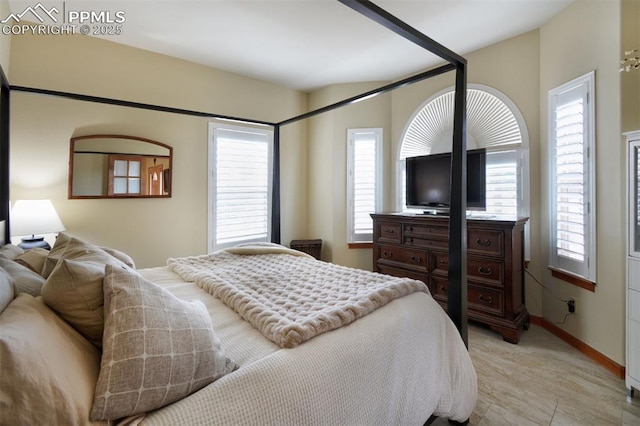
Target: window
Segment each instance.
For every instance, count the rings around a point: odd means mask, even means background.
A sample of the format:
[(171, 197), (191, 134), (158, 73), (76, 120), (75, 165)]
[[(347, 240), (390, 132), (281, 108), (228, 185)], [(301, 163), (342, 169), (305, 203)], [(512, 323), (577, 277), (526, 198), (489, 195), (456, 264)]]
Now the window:
[(359, 242), (371, 242), (373, 238), (373, 226), (370, 214), (381, 210), (382, 130), (381, 128), (373, 128), (369, 129), (348, 129), (347, 160), (347, 195), (348, 225), (348, 242), (352, 243)]
[(527, 175), (529, 167), (528, 156), (528, 150), (524, 149), (487, 151), (486, 178), (486, 213), (492, 215), (523, 217), (528, 215), (528, 185), (524, 184), (528, 181)]
[(108, 159), (109, 165), (109, 174), (108, 195), (113, 196), (119, 196), (140, 195), (144, 186), (142, 182), (142, 167), (143, 157), (123, 155), (109, 155)]
[(209, 251), (231, 246), (243, 242), (270, 241), (273, 144), (273, 134), (271, 130), (210, 123), (209, 160)]
[[(516, 105), (504, 94), (488, 86), (469, 83), (467, 93), (467, 149), (485, 148), (487, 152), (487, 204), (486, 213), (514, 216), (528, 216), (529, 183), (528, 134), (524, 119)], [(405, 158), (412, 156), (432, 154), (451, 151), (453, 135), (453, 118), (455, 95), (453, 88), (448, 88), (428, 99), (417, 111), (408, 123), (403, 135), (399, 153), (398, 170), (398, 208), (406, 211), (405, 200)]]
[(593, 72), (549, 91), (549, 109), (550, 199), (550, 267), (573, 274), (595, 283), (595, 207), (595, 163), (591, 153), (595, 147), (594, 74)]

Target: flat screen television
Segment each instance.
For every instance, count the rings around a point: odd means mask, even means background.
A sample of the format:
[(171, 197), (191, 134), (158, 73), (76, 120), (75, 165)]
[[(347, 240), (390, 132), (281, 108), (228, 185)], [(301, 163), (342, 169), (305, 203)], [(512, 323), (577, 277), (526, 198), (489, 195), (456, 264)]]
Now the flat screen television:
[[(406, 158), (406, 205), (410, 208), (420, 208), (432, 213), (448, 213), (450, 205), (450, 176), (452, 153), (437, 154)], [(481, 149), (467, 151), (467, 210), (486, 210), (486, 149)]]

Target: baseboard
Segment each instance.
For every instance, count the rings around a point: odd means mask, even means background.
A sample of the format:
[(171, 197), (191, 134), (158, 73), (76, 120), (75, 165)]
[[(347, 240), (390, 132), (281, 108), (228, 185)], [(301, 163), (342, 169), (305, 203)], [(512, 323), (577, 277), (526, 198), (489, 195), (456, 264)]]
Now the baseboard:
[(554, 335), (580, 351), (595, 362), (616, 376), (621, 379), (625, 379), (625, 367), (612, 360), (593, 348), (544, 318), (532, 315), (530, 318), (531, 323), (542, 327)]

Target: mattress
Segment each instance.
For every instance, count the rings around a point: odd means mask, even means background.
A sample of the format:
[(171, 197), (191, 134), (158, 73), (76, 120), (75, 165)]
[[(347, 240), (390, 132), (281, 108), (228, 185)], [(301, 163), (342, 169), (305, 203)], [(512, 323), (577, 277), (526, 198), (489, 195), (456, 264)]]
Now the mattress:
[(144, 277), (186, 300), (199, 299), (205, 304), (226, 354), (239, 364), (240, 368), (182, 400), (146, 415), (141, 424), (147, 425), (276, 424), (280, 425), (323, 424), (423, 424), (432, 414), (463, 422), (469, 418), (477, 400), (477, 385), (476, 374), (467, 351), (455, 327), (440, 306), (427, 293), (413, 293), (395, 300), (350, 324), (318, 336), (294, 348), (282, 349), (265, 337), (226, 305), (191, 282), (186, 282), (166, 267), (138, 270)]

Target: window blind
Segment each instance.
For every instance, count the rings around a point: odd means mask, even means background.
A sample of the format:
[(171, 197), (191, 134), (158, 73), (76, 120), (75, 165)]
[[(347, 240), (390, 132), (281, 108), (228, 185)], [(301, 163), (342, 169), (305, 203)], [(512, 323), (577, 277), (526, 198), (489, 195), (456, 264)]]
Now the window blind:
[(215, 205), (214, 209), (215, 223), (215, 246), (219, 247), (245, 241), (267, 241), (269, 237), (270, 209), (270, 139), (269, 134), (218, 128), (215, 137)]
[(590, 262), (596, 256), (595, 234), (596, 212), (591, 207), (595, 202), (595, 162), (590, 153), (595, 145), (595, 73), (592, 72), (549, 91), (549, 135), (550, 179), (549, 197), (550, 205), (550, 233), (549, 262), (550, 266), (587, 279), (593, 283), (596, 279), (596, 262)]
[(502, 151), (500, 152), (491, 152), (487, 153), (486, 175), (486, 212), (491, 214), (506, 215), (516, 217), (518, 212), (518, 164), (516, 151)]
[(372, 234), (372, 221), (370, 214), (375, 212), (376, 202), (375, 190), (376, 182), (376, 140), (371, 135), (365, 134), (359, 134), (355, 136), (354, 145), (354, 230), (356, 234)]
[(364, 241), (372, 241), (373, 235), (373, 225), (370, 214), (376, 212), (380, 203), (379, 189), (380, 181), (380, 161), (381, 129), (349, 129), (348, 134), (348, 197), (349, 241), (353, 242)]
[(584, 109), (583, 98), (557, 105), (555, 112), (555, 140), (556, 208), (556, 244), (558, 255), (570, 258), (581, 262), (585, 260), (585, 217), (587, 210), (585, 194), (584, 127)]

